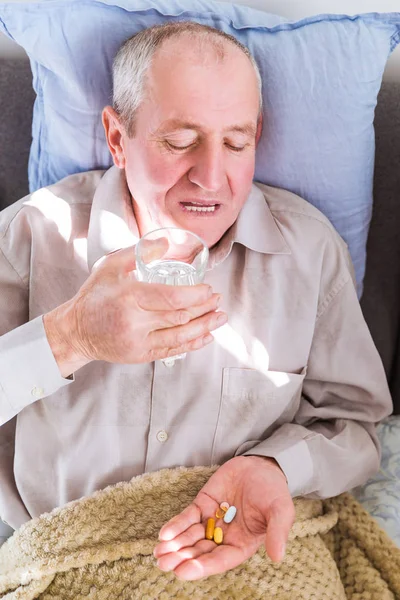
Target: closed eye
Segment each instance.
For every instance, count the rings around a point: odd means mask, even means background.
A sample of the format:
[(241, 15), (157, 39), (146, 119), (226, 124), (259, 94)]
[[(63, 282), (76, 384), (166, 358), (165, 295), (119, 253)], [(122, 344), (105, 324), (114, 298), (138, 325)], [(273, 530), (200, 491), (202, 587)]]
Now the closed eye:
[(196, 143), (194, 142), (184, 146), (178, 146), (170, 143), (170, 142), (167, 141), (165, 142), (168, 148), (175, 150), (184, 150), (188, 149), (194, 145)]
[(238, 153), (242, 151), (246, 148), (246, 145), (241, 147), (232, 146), (231, 144), (227, 144), (228, 147), (233, 151)]
[[(197, 142), (193, 142), (187, 145), (183, 146), (178, 146), (167, 141), (165, 141), (167, 148), (177, 151), (183, 151), (195, 146)], [(239, 146), (234, 146), (226, 142), (226, 146), (231, 150), (237, 153), (239, 153), (243, 151), (247, 147), (247, 143), (243, 146), (237, 147)]]

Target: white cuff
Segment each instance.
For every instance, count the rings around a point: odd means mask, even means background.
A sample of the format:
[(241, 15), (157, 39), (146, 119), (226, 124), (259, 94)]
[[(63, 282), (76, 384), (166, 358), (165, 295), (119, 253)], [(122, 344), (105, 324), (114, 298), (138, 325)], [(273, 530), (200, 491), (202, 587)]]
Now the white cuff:
[(243, 453), (243, 456), (248, 455), (256, 455), (274, 458), (279, 465), (286, 477), (291, 495), (293, 497), (306, 495), (314, 491), (314, 467), (310, 452), (307, 443), (304, 439), (294, 440), (287, 439), (287, 448), (282, 444), (282, 440), (275, 440), (273, 438), (257, 444), (252, 448)]
[(7, 333), (0, 337), (0, 425), (6, 422), (34, 401), (49, 396), (61, 388), (73, 382), (75, 378), (69, 379), (63, 378), (48, 342), (44, 327), (42, 315)]

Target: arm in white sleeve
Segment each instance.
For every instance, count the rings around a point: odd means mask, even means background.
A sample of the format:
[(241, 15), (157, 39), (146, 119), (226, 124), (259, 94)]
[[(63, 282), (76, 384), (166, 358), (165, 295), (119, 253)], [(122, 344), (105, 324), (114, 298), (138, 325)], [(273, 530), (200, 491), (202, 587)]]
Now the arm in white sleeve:
[(363, 483), (379, 468), (380, 450), (375, 431), (376, 423), (392, 413), (392, 403), (382, 363), (363, 317), (353, 284), (350, 277), (329, 301), (317, 319), (300, 406), (294, 420), (277, 428), (270, 437), (247, 450), (243, 455), (257, 455), (275, 458), (285, 474), (292, 496), (332, 497)]
[(71, 383), (74, 379), (64, 379), (61, 375), (58, 367), (48, 343), (41, 316), (29, 322), (29, 292), (27, 280), (21, 277), (14, 266), (9, 262), (0, 245), (0, 426), (17, 414), (26, 406), (35, 401), (51, 394), (63, 386)]

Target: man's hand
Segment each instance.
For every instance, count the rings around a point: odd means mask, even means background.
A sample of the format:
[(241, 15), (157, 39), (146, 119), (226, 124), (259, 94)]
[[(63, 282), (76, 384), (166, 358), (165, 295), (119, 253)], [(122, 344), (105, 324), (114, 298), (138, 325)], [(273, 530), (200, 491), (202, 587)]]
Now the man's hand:
[[(159, 535), (160, 542), (153, 551), (160, 569), (166, 571), (174, 571), (178, 578), (186, 580), (194, 580), (230, 570), (243, 562), (253, 555), (264, 541), (267, 554), (275, 562), (283, 559), (288, 536), (295, 518), (295, 511), (284, 474), (274, 460), (256, 456), (238, 456), (224, 463), (211, 477), (192, 503), (181, 513), (173, 518), (161, 528)], [(214, 541), (205, 539), (205, 526), (209, 517), (215, 518), (215, 513), (219, 505), (223, 500), (237, 508), (237, 513), (233, 521), (227, 525), (221, 520), (216, 522), (216, 526), (222, 526), (224, 536), (222, 544), (218, 546)]]
[(74, 365), (80, 367), (94, 359), (127, 364), (148, 362), (201, 348), (214, 340), (210, 333), (227, 321), (225, 313), (216, 312), (220, 298), (218, 294), (213, 294), (210, 286), (201, 284), (194, 286), (172, 286), (139, 282), (134, 278), (135, 261), (134, 248), (130, 247), (108, 254), (93, 271), (74, 298), (44, 316), (46, 334), (61, 372), (65, 376), (71, 374)]

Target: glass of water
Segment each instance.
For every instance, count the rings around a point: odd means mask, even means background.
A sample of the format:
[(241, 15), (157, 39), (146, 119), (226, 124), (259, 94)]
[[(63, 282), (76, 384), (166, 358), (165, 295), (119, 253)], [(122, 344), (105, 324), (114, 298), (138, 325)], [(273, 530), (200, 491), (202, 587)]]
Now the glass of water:
[[(207, 247), (201, 238), (192, 232), (178, 228), (166, 227), (149, 232), (141, 238), (136, 246), (136, 270), (139, 281), (172, 285), (195, 285), (203, 281), (208, 261), (209, 252)], [(167, 366), (173, 366), (176, 360), (185, 358), (186, 353), (170, 357), (161, 360)]]

